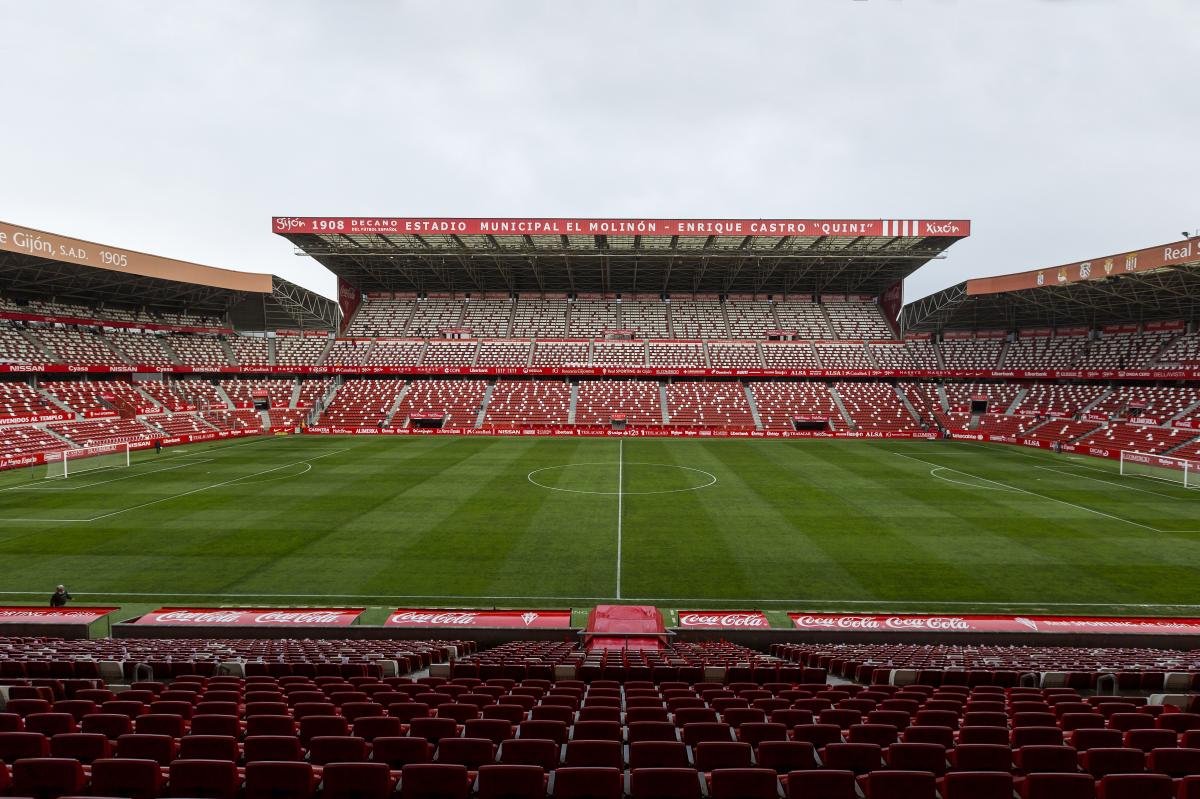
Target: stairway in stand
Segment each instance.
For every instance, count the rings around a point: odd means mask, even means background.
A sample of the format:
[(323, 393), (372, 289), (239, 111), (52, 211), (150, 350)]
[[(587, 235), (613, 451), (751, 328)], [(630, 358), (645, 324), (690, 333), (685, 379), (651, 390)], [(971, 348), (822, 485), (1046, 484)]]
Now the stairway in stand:
[(666, 648), (666, 631), (661, 612), (654, 606), (610, 605), (598, 605), (590, 613), (585, 631), (587, 652), (607, 650), (662, 650)]

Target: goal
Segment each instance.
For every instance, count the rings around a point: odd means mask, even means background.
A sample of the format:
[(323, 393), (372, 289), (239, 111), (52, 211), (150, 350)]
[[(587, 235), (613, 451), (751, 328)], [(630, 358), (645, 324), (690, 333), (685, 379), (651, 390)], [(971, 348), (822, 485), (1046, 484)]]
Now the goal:
[(1138, 476), (1178, 483), (1188, 488), (1200, 487), (1200, 476), (1197, 472), (1200, 468), (1200, 462), (1147, 453), (1132, 451), (1122, 451), (1120, 457), (1120, 474), (1124, 476)]
[(47, 478), (65, 478), (84, 472), (102, 469), (128, 467), (130, 463), (130, 452), (128, 443), (119, 443), (70, 449), (47, 456)]

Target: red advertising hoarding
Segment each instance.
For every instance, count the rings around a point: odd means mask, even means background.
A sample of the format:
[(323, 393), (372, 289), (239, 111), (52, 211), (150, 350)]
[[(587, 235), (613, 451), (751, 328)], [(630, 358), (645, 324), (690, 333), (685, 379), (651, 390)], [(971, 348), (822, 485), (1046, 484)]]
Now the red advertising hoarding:
[[(199, 374), (359, 375), (406, 375), (479, 376), (517, 375), (528, 376), (667, 377), (786, 377), (831, 379), (842, 378), (965, 378), (1031, 380), (1065, 380), (1200, 381), (1200, 366), (1135, 369), (869, 369), (618, 367), (567, 366), (563, 367), (487, 366), (405, 366), (348, 364), (327, 366), (258, 365), (254, 366), (201, 367), (154, 364), (132, 365), (16, 364), (0, 363), (0, 374), (66, 373), (126, 375), (132, 373)], [(777, 347), (790, 345), (773, 342), (763, 345)]]
[(905, 614), (863, 615), (792, 612), (788, 614), (796, 629), (839, 632), (949, 633), (1127, 634), (1144, 635), (1200, 635), (1200, 619), (1186, 618), (1065, 617), (988, 615), (911, 615)]
[(402, 609), (392, 611), (383, 626), (400, 627), (479, 627), (504, 628), (569, 629), (571, 625), (571, 612), (567, 610), (487, 610), (465, 609)]
[(363, 612), (363, 608), (335, 609), (291, 608), (287, 609), (178, 608), (161, 608), (137, 618), (134, 624), (150, 626), (192, 626), (197, 627), (230, 626), (330, 627), (351, 626)]
[(770, 627), (769, 621), (763, 612), (758, 610), (748, 611), (705, 611), (681, 610), (677, 613), (679, 627), (693, 629), (737, 629), (758, 628), (765, 629)]
[(804, 236), (960, 237), (970, 236), (970, 220), (824, 219), (647, 219), (625, 218), (476, 218), (392, 217), (273, 217), (272, 229), (276, 234), (377, 235), (476, 235), (549, 236), (572, 235), (711, 236), (760, 236), (771, 237)]
[(63, 608), (6, 606), (0, 608), (0, 624), (90, 624), (118, 609), (114, 607), (83, 607)]

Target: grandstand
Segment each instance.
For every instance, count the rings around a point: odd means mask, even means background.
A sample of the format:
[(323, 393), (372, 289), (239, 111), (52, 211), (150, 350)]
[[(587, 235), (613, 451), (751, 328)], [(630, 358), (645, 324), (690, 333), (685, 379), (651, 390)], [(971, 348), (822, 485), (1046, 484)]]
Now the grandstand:
[[(971, 282), (902, 308), (884, 301), (890, 287), (968, 231), (940, 235), (945, 223), (870, 221), (842, 235), (765, 234), (697, 222), (629, 220), (649, 232), (627, 234), (612, 221), (546, 220), (546, 231), (507, 233), (519, 220), (452, 220), (454, 233), (410, 231), (402, 219), (325, 236), (310, 220), (286, 219), (274, 227), (341, 280), (339, 308), (271, 276), (235, 277), (176, 262), (166, 286), (156, 258), (99, 282), (90, 267), (5, 251), (0, 296), (0, 464), (0, 512), (19, 529), (55, 530), (68, 560), (3, 542), (19, 573), (83, 581), (92, 557), (106, 557), (111, 573), (91, 577), (114, 637), (66, 639), (3, 625), (30, 612), (0, 608), (0, 795), (276, 795), (294, 783), (297, 795), (426, 795), (532, 796), (693, 797), (917, 796), (1154, 795), (1200, 783), (1195, 619), (1091, 617), (1096, 607), (1157, 617), (1185, 614), (1191, 602), (1192, 488), (1125, 475), (1113, 458), (1123, 450), (1200, 459), (1194, 306), (1181, 290), (1198, 261), (1155, 261), (1160, 247), (1139, 251), (1120, 285), (1154, 302), (1112, 305), (1077, 270), (1047, 286), (1034, 273)], [(89, 446), (150, 447), (156, 440), (191, 445), (57, 485), (43, 479), (56, 454)], [(233, 594), (254, 605), (284, 597), (333, 609), (232, 609)], [(153, 592), (213, 605), (161, 609), (127, 600)], [(103, 543), (135, 536), (139, 556)], [(381, 258), (403, 258), (405, 269), (371, 267)], [(383, 612), (402, 593), (417, 607)], [(1077, 617), (1027, 615), (1046, 607)]]

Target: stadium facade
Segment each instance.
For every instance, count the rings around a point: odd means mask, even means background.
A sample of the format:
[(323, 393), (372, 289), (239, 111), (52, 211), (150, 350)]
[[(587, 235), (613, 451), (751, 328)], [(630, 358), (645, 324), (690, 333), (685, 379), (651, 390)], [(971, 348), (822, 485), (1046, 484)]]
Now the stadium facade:
[(1187, 240), (1001, 277), (972, 280), (903, 306), (902, 280), (971, 232), (967, 220), (761, 220), (276, 217), (271, 230), (338, 276), (337, 304), (279, 278), (200, 266), (5, 224), (0, 225), (3, 417), (0, 456), (10, 466), (37, 462), (66, 449), (303, 429), (306, 433), (842, 437), (963, 437), (1117, 457), (1123, 449), (1183, 459), (1200, 457), (1200, 343), (1196, 326), (1197, 241)]
[[(328, 218), (276, 217), (271, 228), (338, 276), (337, 303), (281, 279), (189, 264), (0, 223), (0, 468), (69, 461), (74, 452), (135, 448), (267, 434), (930, 438), (981, 440), (1109, 457), (1131, 450), (1170, 463), (1200, 462), (1200, 344), (1195, 239), (963, 284), (903, 306), (902, 280), (971, 232), (966, 220), (721, 220)], [(572, 610), (394, 608), (372, 626), (357, 608), (165, 607), (124, 618), (117, 607), (0, 608), (0, 656), (0, 795), (403, 797), (554, 797), (770, 799), (789, 797), (1194, 796), (1200, 788), (1199, 619), (1046, 615), (788, 612), (786, 631), (759, 612), (597, 605), (582, 625)]]

